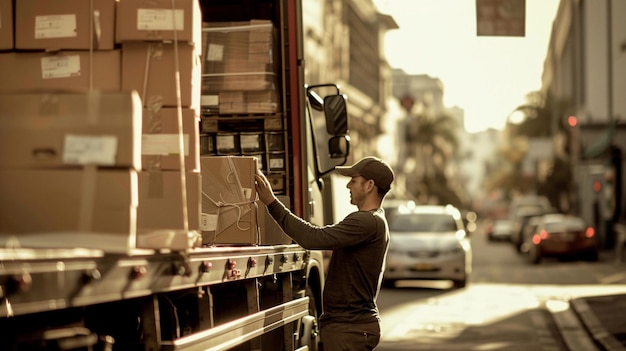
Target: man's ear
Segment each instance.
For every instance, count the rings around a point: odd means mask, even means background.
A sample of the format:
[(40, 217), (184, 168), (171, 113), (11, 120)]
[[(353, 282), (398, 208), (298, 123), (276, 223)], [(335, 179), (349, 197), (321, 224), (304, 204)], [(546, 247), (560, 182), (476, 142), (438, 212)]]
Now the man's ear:
[(367, 179), (367, 188), (368, 192), (371, 191), (376, 191), (376, 186), (374, 180), (369, 179), (368, 181)]

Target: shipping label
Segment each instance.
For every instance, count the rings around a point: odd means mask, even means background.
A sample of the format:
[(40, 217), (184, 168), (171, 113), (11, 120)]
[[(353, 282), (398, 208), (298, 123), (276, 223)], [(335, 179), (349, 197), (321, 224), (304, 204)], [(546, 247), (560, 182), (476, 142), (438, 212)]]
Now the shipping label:
[(65, 38), (77, 37), (77, 22), (75, 14), (68, 14), (66, 15), (52, 15), (36, 16), (35, 21), (35, 39)]
[(180, 9), (173, 10), (169, 9), (138, 9), (137, 14), (137, 30), (171, 30), (184, 31), (184, 10)]
[(65, 164), (84, 165), (92, 164), (109, 166), (114, 165), (117, 152), (117, 146), (118, 142), (117, 137), (113, 136), (71, 135), (71, 134), (65, 135), (63, 155), (63, 161)]
[(284, 164), (284, 159), (282, 158), (270, 158), (269, 162), (270, 164), (270, 169), (284, 169), (285, 165)]
[(210, 214), (202, 213), (201, 216), (201, 220), (200, 227), (201, 231), (215, 231), (217, 227), (218, 214)]
[(240, 138), (240, 144), (242, 149), (249, 150), (260, 150), (262, 146), (261, 143), (260, 139), (260, 135), (241, 135)]
[[(142, 137), (142, 155), (179, 155), (179, 138), (178, 134), (144, 134)], [(184, 133), (183, 138), (184, 155), (187, 156), (189, 153), (189, 135)]]
[(69, 55), (67, 56), (49, 56), (41, 58), (42, 79), (50, 79), (61, 78), (76, 77), (81, 75), (80, 55)]
[(219, 62), (223, 61), (224, 53), (224, 45), (216, 44), (209, 44), (207, 52), (207, 59), (205, 60), (210, 61)]

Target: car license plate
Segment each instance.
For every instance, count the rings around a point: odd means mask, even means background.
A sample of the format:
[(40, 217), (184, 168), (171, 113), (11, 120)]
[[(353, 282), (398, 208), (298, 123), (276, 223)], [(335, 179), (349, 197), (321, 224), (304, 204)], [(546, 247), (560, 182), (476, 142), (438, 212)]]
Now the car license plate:
[(432, 270), (433, 268), (432, 264), (424, 263), (418, 263), (414, 265), (415, 270), (424, 271), (428, 270)]

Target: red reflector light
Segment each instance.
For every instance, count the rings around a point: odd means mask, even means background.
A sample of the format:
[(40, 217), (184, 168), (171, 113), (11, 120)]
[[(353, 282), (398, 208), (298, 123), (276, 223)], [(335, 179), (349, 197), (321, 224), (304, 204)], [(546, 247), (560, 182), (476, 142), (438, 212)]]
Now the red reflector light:
[(541, 242), (541, 238), (540, 235), (534, 234), (536, 235), (533, 235), (532, 239), (532, 243), (536, 245), (537, 245)]
[(592, 227), (588, 227), (585, 232), (585, 236), (589, 238), (593, 237), (595, 235), (595, 231)]
[(549, 236), (547, 231), (546, 230), (542, 230), (539, 234), (541, 239), (543, 240), (544, 239), (548, 238), (548, 236)]

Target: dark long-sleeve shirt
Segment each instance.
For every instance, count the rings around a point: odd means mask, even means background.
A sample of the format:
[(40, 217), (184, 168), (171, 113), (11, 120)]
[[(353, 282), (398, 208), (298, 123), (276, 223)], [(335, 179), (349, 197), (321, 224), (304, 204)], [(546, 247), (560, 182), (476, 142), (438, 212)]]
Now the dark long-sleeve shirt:
[(268, 207), (269, 212), (286, 233), (304, 248), (315, 250), (333, 250), (327, 274), (323, 296), (323, 314), (320, 320), (321, 325), (331, 322), (352, 323), (365, 323), (380, 320), (376, 299), (380, 289), (389, 240), (389, 232), (383, 209), (353, 212), (339, 223), (322, 227), (315, 226), (294, 215), (279, 201), (275, 200)]

